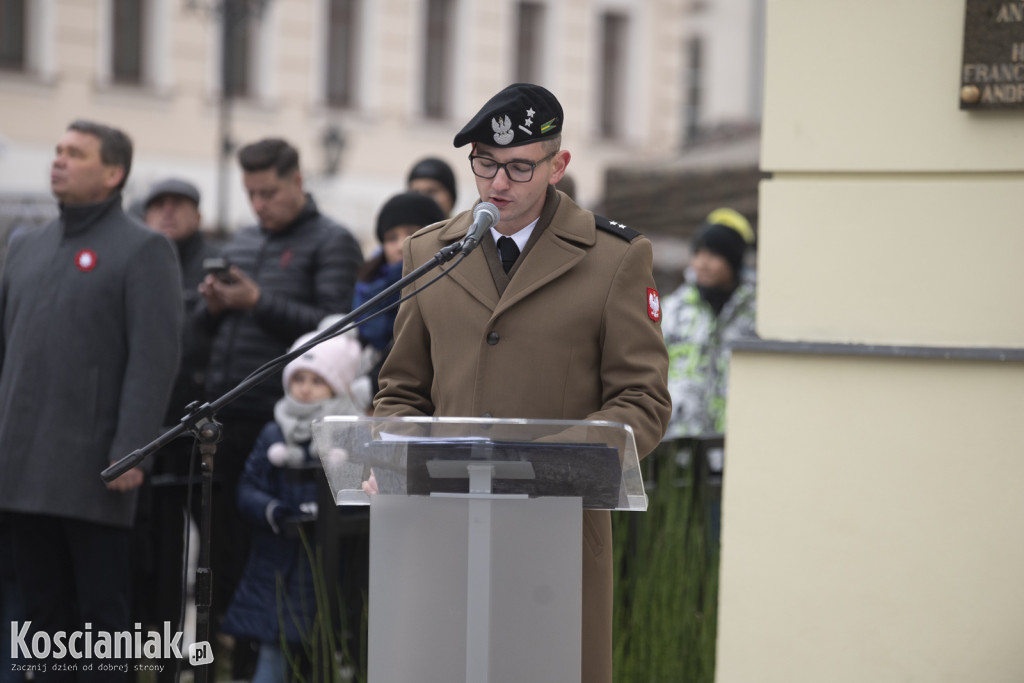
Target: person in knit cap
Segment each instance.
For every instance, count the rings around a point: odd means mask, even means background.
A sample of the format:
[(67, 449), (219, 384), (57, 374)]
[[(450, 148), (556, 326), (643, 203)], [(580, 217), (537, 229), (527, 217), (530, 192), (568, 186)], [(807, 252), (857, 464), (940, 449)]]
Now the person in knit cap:
[(662, 301), (663, 319), (662, 328), (670, 359), (668, 380), (673, 405), (671, 417), (665, 440), (682, 437), (724, 433), (726, 394), (731, 343), (739, 339), (755, 338), (755, 288), (743, 265), (747, 249), (754, 243), (754, 233), (748, 221), (734, 209), (720, 208), (710, 213), (696, 233), (692, 245), (693, 254), (686, 283)]
[[(308, 678), (311, 664), (303, 644), (309, 641), (316, 613), (310, 557), (297, 530), (299, 523), (317, 518), (315, 473), (320, 464), (312, 445), (311, 421), (329, 415), (349, 415), (357, 413), (349, 392), (359, 364), (361, 346), (352, 334), (344, 334), (318, 344), (290, 362), (283, 371), (284, 397), (275, 404), (274, 420), (265, 426), (248, 458), (238, 488), (238, 507), (253, 529), (249, 559), (221, 627), (224, 633), (261, 642), (254, 680), (264, 682), (292, 680), (288, 661)], [(297, 338), (292, 351), (312, 340), (316, 331)], [(289, 644), (290, 656), (286, 657), (281, 647), (282, 639)], [(324, 330), (332, 320), (329, 316), (319, 327)]]
[(408, 175), (407, 182), (407, 189), (431, 197), (441, 207), (445, 218), (449, 217), (453, 210), (457, 197), (456, 179), (452, 169), (444, 160), (434, 157), (427, 157), (414, 164)]
[[(358, 307), (396, 282), (402, 276), (402, 249), (405, 239), (421, 228), (446, 219), (446, 215), (437, 203), (426, 195), (411, 191), (393, 196), (387, 200), (378, 214), (376, 232), (382, 248), (365, 265), (357, 277), (353, 306)], [(394, 323), (397, 313), (397, 307), (359, 325), (359, 337), (365, 348), (361, 377), (354, 387), (353, 393), (357, 404), (364, 413), (368, 411), (377, 389), (377, 377), (382, 363), (393, 342)], [(379, 305), (378, 309), (398, 302), (400, 294), (396, 292)]]

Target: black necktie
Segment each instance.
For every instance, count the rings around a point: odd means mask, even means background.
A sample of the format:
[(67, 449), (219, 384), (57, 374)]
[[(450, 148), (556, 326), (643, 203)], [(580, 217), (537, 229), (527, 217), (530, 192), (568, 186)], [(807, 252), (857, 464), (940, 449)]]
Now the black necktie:
[(497, 245), (504, 271), (508, 273), (514, 264), (520, 253), (519, 249), (515, 242), (511, 237), (503, 236), (498, 239)]

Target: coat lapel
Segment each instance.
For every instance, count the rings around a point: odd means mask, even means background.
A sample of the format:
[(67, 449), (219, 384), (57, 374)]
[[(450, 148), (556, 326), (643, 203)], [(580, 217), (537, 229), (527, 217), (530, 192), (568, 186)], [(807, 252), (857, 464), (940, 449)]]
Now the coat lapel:
[(500, 315), (527, 296), (557, 279), (574, 267), (584, 256), (588, 248), (596, 243), (596, 231), (591, 212), (581, 213), (572, 201), (563, 195), (556, 211), (549, 224), (520, 265), (493, 312), (492, 319)]
[[(482, 248), (479, 246), (455, 268), (450, 268), (457, 258), (441, 267), (450, 270), (448, 276), (491, 311), (497, 307), (499, 296), (485, 260)], [(468, 211), (451, 220), (439, 234), (439, 239), (447, 243), (460, 240), (465, 236), (472, 221), (472, 212)], [(484, 235), (484, 239), (490, 239), (490, 234)]]
[[(486, 262), (482, 248), (478, 248), (448, 274), (450, 278), (491, 311), (493, 319), (527, 296), (560, 277), (576, 265), (596, 242), (596, 230), (591, 212), (583, 212), (566, 196), (552, 197), (556, 191), (552, 188), (546, 201), (558, 201), (558, 207), (549, 224), (517, 270), (503, 295), (499, 296)], [(472, 211), (467, 211), (453, 219), (437, 235), (442, 242), (449, 243), (463, 238), (472, 222)]]

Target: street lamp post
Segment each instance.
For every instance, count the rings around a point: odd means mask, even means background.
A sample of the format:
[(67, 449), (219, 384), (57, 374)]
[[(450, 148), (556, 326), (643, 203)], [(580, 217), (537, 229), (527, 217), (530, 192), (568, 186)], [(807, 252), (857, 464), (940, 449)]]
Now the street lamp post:
[[(236, 92), (234, 61), (237, 44), (234, 40), (234, 31), (240, 26), (247, 31), (250, 18), (258, 18), (264, 7), (271, 0), (185, 0), (185, 10), (202, 10), (221, 18), (221, 74), (218, 135), (218, 232), (226, 233), (229, 220), (228, 183), (230, 158), (232, 147), (230, 131), (231, 117), (231, 101)], [(212, 481), (216, 444), (220, 439), (219, 424), (211, 418), (198, 425), (195, 431), (203, 461), (201, 465), (201, 497), (200, 544), (195, 583), (195, 627), (196, 645), (210, 642), (213, 577), (210, 554)], [(206, 683), (216, 678), (212, 675), (212, 653), (204, 652), (200, 664), (194, 668), (194, 680), (198, 683)]]
[(328, 177), (336, 176), (340, 171), (342, 155), (347, 142), (346, 137), (342, 129), (337, 124), (331, 124), (324, 130), (321, 140), (324, 152), (324, 175)]
[(222, 237), (227, 234), (230, 221), (230, 194), (229, 183), (232, 152), (234, 148), (231, 132), (231, 121), (232, 101), (238, 94), (243, 94), (245, 85), (236, 79), (240, 59), (246, 59), (247, 55), (239, 53), (238, 31), (248, 31), (250, 21), (259, 19), (270, 0), (186, 0), (185, 9), (202, 11), (219, 18), (221, 39), (220, 58), (220, 94), (218, 104), (217, 158), (218, 167), (217, 190), (217, 230)]
[(238, 21), (246, 19), (238, 0), (221, 0), (221, 93), (219, 103), (218, 132), (217, 229), (219, 236), (227, 236), (230, 217), (230, 191), (228, 186), (230, 175), (230, 160), (233, 144), (231, 137), (231, 108), (236, 86), (233, 80), (235, 69), (235, 54), (233, 39)]

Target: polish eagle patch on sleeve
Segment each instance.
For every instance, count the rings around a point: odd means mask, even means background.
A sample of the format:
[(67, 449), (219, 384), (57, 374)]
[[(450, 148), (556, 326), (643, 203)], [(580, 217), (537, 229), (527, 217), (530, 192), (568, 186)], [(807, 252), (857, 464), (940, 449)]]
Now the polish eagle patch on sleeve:
[(660, 296), (657, 290), (653, 288), (647, 288), (647, 305), (649, 318), (655, 322), (660, 322), (662, 314), (662, 311), (660, 303)]

